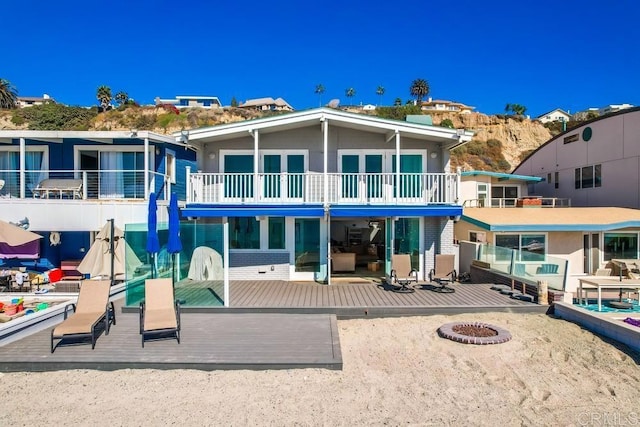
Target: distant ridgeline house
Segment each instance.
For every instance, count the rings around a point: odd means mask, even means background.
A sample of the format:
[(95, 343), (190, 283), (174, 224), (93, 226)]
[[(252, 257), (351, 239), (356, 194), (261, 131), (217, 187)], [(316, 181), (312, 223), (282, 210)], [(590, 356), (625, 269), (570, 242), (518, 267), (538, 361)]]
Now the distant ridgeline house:
[(259, 111), (294, 111), (293, 107), (286, 102), (283, 98), (274, 99), (270, 97), (265, 97), (267, 98), (250, 99), (239, 105), (239, 108), (252, 109)]
[(536, 118), (538, 120), (542, 123), (546, 123), (550, 122), (561, 121), (567, 122), (571, 119), (571, 115), (567, 112), (561, 109), (555, 109), (545, 113), (541, 115)]
[(450, 150), (468, 142), (473, 134), (467, 131), (386, 119), (327, 108), (320, 108), (288, 114), (192, 130), (181, 135), (186, 143), (197, 148), (199, 170), (189, 173), (186, 207), (181, 212), (187, 223), (197, 224), (192, 238), (198, 241), (216, 242), (225, 264), (225, 283), (235, 280), (313, 280), (330, 283), (334, 275), (390, 274), (392, 254), (410, 254), (413, 267), (423, 281), (433, 267), (436, 253), (454, 253), (453, 222), (463, 213), (458, 194), (460, 176), (450, 170)]
[(156, 105), (166, 104), (173, 105), (178, 108), (196, 108), (214, 109), (221, 108), (221, 104), (217, 96), (177, 96), (172, 99), (162, 99), (158, 97), (155, 98)]
[(454, 112), (461, 113), (465, 114), (470, 113), (476, 108), (457, 102), (445, 100), (433, 100), (430, 96), (426, 101), (421, 102), (421, 109), (425, 111), (433, 111)]
[[(168, 204), (169, 194), (174, 191), (182, 201), (186, 199), (186, 169), (196, 167), (196, 153), (175, 137), (132, 129), (131, 131), (58, 131), (0, 130), (0, 181), (5, 182), (0, 191), (0, 219), (10, 222), (27, 218), (30, 230), (42, 235), (39, 259), (28, 264), (29, 269), (36, 268), (44, 270), (60, 266), (62, 260), (81, 260), (89, 248), (96, 232), (103, 228), (107, 220), (113, 218), (116, 226), (125, 231), (130, 224), (146, 224), (148, 216), (148, 201), (150, 193), (156, 193), (159, 206)], [(167, 208), (158, 210), (159, 221), (166, 228)], [(143, 244), (136, 255), (142, 259), (146, 258)], [(20, 260), (2, 260), (3, 265)]]
[(19, 108), (23, 108), (32, 106), (37, 105), (41, 105), (49, 102), (54, 103), (56, 101), (47, 94), (45, 94), (41, 97), (17, 97), (17, 104)]

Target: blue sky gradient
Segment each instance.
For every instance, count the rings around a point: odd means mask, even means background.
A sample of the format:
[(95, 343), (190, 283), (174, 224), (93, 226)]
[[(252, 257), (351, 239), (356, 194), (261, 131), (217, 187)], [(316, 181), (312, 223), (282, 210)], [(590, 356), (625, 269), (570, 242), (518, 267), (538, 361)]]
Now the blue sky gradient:
[[(98, 105), (95, 96), (98, 85), (110, 85), (114, 94), (122, 89), (141, 104), (152, 104), (155, 97), (170, 98), (176, 95), (217, 95), (225, 106), (235, 97), (238, 101), (262, 97), (284, 97), (296, 110), (317, 107), (321, 99), (313, 91), (320, 82), (327, 88), (321, 103), (337, 97), (343, 103), (392, 104), (397, 97), (407, 101), (412, 80), (423, 77), (430, 83), (432, 98), (460, 101), (488, 114), (503, 113), (506, 102), (528, 106), (527, 113), (536, 116), (555, 108), (574, 111), (611, 104), (640, 104), (640, 65), (639, 42), (640, 2), (633, 0), (538, 1), (534, 2), (459, 0), (455, 2), (355, 0), (314, 2), (277, 0), (263, 1), (220, 1), (114, 0), (108, 2), (23, 0), (3, 4), (4, 51), (0, 63), (0, 77), (11, 81), (21, 96), (40, 96), (45, 93), (68, 105)], [(351, 86), (357, 91), (353, 100), (346, 99), (345, 90)], [(386, 88), (381, 100), (375, 93), (377, 86)]]

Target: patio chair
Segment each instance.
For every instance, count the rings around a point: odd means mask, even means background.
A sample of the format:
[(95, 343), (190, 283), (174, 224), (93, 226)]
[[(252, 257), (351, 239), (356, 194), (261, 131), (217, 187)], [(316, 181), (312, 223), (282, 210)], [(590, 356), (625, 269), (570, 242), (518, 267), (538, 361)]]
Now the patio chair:
[(158, 279), (146, 279), (145, 284), (145, 300), (140, 303), (140, 333), (143, 347), (147, 337), (155, 335), (161, 338), (175, 338), (180, 344), (180, 305), (178, 300), (175, 300), (172, 279), (168, 278), (160, 278)]
[(392, 255), (390, 276), (394, 285), (396, 286), (396, 290), (400, 292), (409, 292), (415, 289), (407, 287), (413, 282), (418, 283), (418, 272), (411, 267), (411, 259), (409, 254), (396, 254)]
[(437, 254), (435, 257), (435, 268), (430, 271), (429, 276), (431, 282), (437, 282), (441, 287), (434, 290), (440, 292), (444, 292), (451, 293), (456, 291), (447, 285), (457, 280), (457, 273), (455, 269), (455, 255), (451, 254)]
[[(91, 338), (92, 348), (94, 350), (97, 337), (99, 334), (98, 327), (104, 323), (104, 330), (106, 335), (108, 335), (111, 324), (116, 325), (114, 303), (109, 301), (111, 285), (110, 280), (89, 280), (84, 282), (80, 290), (76, 304), (67, 304), (64, 311), (64, 321), (51, 331), (51, 353), (53, 353), (58, 344), (65, 338), (72, 339)], [(71, 306), (74, 311), (72, 315), (68, 317), (68, 310)], [(59, 339), (60, 341), (54, 345), (54, 339)]]

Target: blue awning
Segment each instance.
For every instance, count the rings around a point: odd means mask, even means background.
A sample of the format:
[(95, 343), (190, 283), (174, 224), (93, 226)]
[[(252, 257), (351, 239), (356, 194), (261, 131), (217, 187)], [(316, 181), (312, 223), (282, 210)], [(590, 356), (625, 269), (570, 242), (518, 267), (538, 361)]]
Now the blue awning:
[(462, 206), (456, 205), (391, 205), (387, 206), (375, 205), (336, 205), (330, 208), (330, 217), (392, 217), (396, 216), (403, 217), (425, 217), (448, 216), (458, 216), (462, 215)]

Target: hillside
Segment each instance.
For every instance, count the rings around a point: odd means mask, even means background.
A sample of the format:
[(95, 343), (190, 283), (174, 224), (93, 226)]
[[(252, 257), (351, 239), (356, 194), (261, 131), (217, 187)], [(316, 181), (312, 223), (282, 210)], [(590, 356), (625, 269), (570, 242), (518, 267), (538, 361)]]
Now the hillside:
[[(78, 130), (120, 130), (141, 129), (167, 134), (181, 130), (234, 122), (281, 113), (263, 113), (235, 108), (226, 108), (219, 110), (191, 109), (181, 110), (179, 114), (158, 107), (141, 107), (131, 106), (99, 113), (96, 108), (67, 107), (60, 105), (50, 104), (19, 110), (8, 110), (0, 111), (0, 129)], [(533, 150), (552, 137), (552, 133), (539, 122), (513, 116), (489, 116), (478, 113), (465, 114), (447, 113), (431, 113), (434, 125), (439, 125), (448, 118), (447, 125), (474, 131), (475, 135), (470, 143), (452, 153), (452, 166), (461, 166), (466, 168), (507, 172), (512, 170), (526, 154)]]

